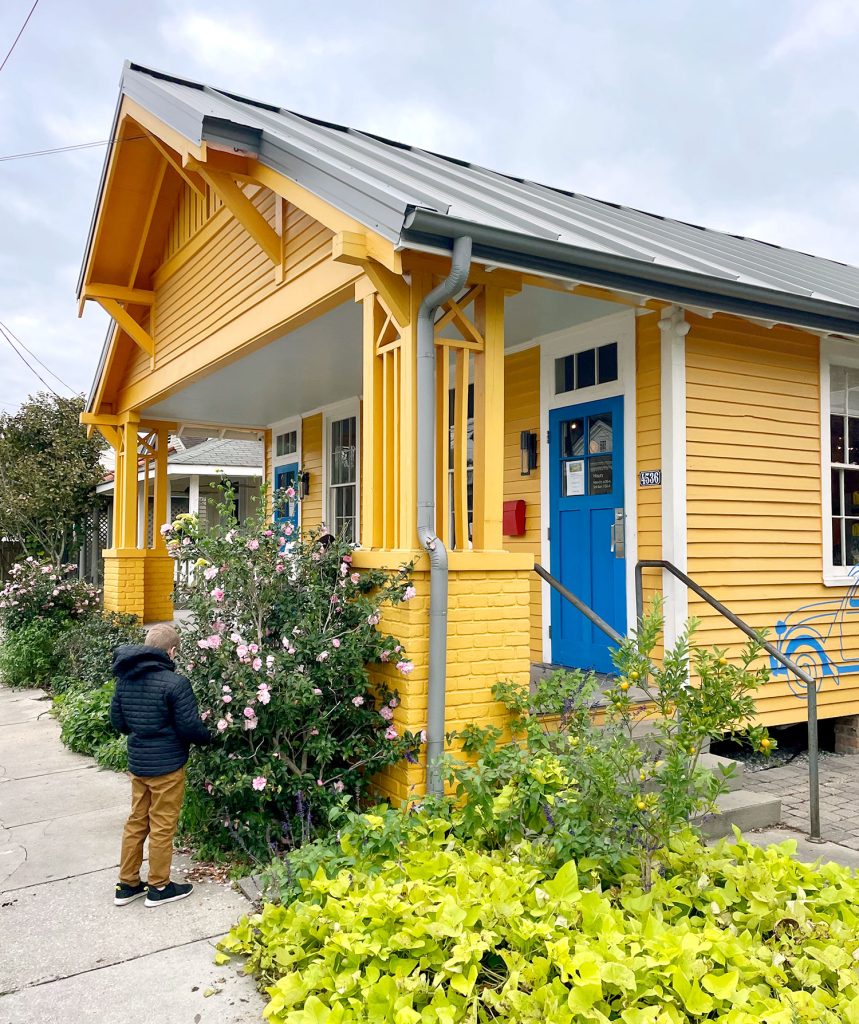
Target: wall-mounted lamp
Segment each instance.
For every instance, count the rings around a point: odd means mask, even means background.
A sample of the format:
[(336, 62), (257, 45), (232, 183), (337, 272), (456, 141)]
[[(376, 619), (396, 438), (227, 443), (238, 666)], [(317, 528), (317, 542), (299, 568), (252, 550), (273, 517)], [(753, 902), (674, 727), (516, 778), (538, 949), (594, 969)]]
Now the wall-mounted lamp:
[(309, 494), (310, 480), (310, 475), (308, 471), (298, 473), (297, 487), (298, 499), (302, 500)]
[(529, 476), (532, 470), (537, 467), (537, 433), (525, 430), (520, 432), (520, 452), (521, 456), (520, 473), (521, 476)]

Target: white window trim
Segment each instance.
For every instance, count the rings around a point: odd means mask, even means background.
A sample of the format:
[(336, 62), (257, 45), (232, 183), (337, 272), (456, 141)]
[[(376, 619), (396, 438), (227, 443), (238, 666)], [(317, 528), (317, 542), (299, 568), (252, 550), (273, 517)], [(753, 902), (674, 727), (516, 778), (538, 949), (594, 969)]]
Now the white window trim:
[(329, 483), (330, 431), (332, 422), (352, 416), (356, 418), (356, 498), (355, 535), (353, 543), (360, 545), (361, 529), (360, 515), (361, 511), (361, 426), (361, 409), (360, 398), (357, 396), (323, 408), (322, 478), (323, 494), (323, 521), (328, 529), (332, 531), (331, 512), (329, 505)]
[[(268, 483), (274, 493), (275, 485), (276, 469), (281, 466), (297, 463), (299, 472), (301, 472), (303, 464), (302, 431), (302, 418), (300, 415), (291, 417), (270, 425), (271, 435), (271, 475)], [(276, 436), (290, 431), (296, 431), (296, 452), (290, 455), (276, 456)], [(300, 532), (302, 521), (301, 502), (298, 502), (298, 528)]]
[[(635, 566), (638, 560), (637, 512), (636, 387), (636, 315), (632, 308), (534, 339), (540, 346), (540, 450), (542, 459), (541, 484), (541, 558), (545, 567), (551, 567), (551, 543), (548, 536), (550, 520), (550, 485), (549, 445), (544, 443), (549, 429), (550, 410), (622, 395), (624, 402), (624, 466), (627, 622), (630, 629), (636, 620), (635, 583)], [(555, 395), (555, 359), (615, 341), (618, 345), (618, 380)], [(543, 660), (550, 663), (552, 659), (549, 629), (551, 622), (551, 592), (545, 581), (542, 586)]]
[(835, 566), (832, 559), (831, 525), (832, 515), (831, 487), (830, 394), (830, 366), (835, 365), (859, 369), (859, 348), (857, 344), (823, 336), (820, 342), (820, 408), (821, 463), (820, 468), (821, 490), (822, 571), (824, 587), (850, 587), (856, 580), (849, 575), (851, 567)]

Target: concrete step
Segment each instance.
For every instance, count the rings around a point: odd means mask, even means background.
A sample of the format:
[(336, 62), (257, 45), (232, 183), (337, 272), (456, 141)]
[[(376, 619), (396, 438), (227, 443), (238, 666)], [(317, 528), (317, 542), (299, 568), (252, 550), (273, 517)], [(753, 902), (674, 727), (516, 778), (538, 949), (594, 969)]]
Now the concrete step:
[(774, 826), (781, 822), (781, 802), (779, 798), (760, 793), (739, 789), (723, 794), (717, 801), (717, 813), (707, 817), (699, 823), (703, 835), (711, 840), (731, 835), (732, 827), (736, 826), (742, 831)]
[[(707, 752), (701, 755), (699, 762), (701, 766), (708, 769), (719, 778), (725, 780), (728, 793), (737, 791), (742, 788), (744, 767), (742, 763), (729, 758)], [(724, 772), (731, 772), (726, 778)]]

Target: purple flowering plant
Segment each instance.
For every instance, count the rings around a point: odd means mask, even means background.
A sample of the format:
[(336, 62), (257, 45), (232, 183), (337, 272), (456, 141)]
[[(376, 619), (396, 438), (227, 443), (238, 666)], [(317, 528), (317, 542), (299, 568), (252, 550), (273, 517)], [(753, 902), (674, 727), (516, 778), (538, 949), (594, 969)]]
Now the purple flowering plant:
[[(323, 827), (349, 797), (359, 806), (370, 793), (372, 777), (388, 765), (415, 755), (421, 739), (391, 722), (398, 696), (383, 685), (371, 684), (367, 668), (393, 652), (408, 672), (412, 670), (398, 641), (378, 629), (383, 608), (410, 599), (410, 565), (397, 570), (354, 570), (352, 546), (342, 539), (314, 532), (299, 535), (288, 520), (272, 521), (259, 512), (240, 525), (233, 519), (233, 494), (225, 483), (216, 526), (185, 515), (163, 531), (169, 550), (194, 564), (187, 593), (194, 625), (184, 633), (179, 667), (190, 679), (214, 741), (191, 758), (182, 826), (194, 843), (211, 853), (241, 850), (260, 860), (298, 845)], [(257, 509), (266, 508), (264, 491)]]

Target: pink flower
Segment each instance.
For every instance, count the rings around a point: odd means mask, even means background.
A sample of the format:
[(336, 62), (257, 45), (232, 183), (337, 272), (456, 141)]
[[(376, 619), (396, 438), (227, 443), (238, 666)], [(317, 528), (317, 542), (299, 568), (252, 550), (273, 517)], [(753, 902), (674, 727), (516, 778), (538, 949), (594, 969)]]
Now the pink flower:
[(290, 485), (286, 488), (285, 493), (286, 497), (290, 500), (296, 497), (296, 492), (293, 486)]
[(389, 726), (386, 730), (384, 734), (385, 738), (389, 740), (393, 740), (397, 738), (398, 734), (396, 728), (393, 726)]
[(380, 710), (380, 716), (387, 721), (391, 721), (393, 718), (393, 711), (387, 706), (383, 706)]
[(372, 626), (377, 625), (380, 621), (380, 616), (378, 612), (374, 612), (374, 613), (367, 617), (367, 623)]
[(275, 659), (273, 655), (270, 654), (266, 656), (266, 665), (269, 669), (273, 666)]
[(246, 545), (247, 549), (253, 551), (258, 550), (259, 546), (259, 542), (256, 538), (252, 538)]
[(365, 702), (365, 698), (359, 695), (352, 698), (352, 702), (355, 707), (361, 707)]
[(239, 644), (236, 649), (236, 655), (240, 660), (244, 660), (248, 656), (249, 650), (247, 646), (243, 644)]
[(291, 536), (294, 531), (294, 528), (291, 523), (288, 523), (283, 530), (285, 536)]
[(316, 658), (317, 662), (322, 662), (328, 659), (330, 652), (326, 650), (319, 653)]
[(360, 576), (357, 572), (351, 574), (350, 579), (353, 584), (358, 584), (360, 580)]
[(390, 655), (390, 651), (386, 649), (381, 652), (380, 657), (381, 662), (388, 662)]
[(206, 710), (202, 712), (201, 712), (200, 716), (201, 720), (205, 721), (209, 718), (211, 714), (211, 710)]
[(231, 692), (231, 687), (227, 684), (223, 684), (221, 689), (225, 692)]
[(278, 573), (282, 573), (285, 569), (285, 567), (282, 563), (278, 562), (275, 567), (275, 571)]
[(333, 638), (331, 642), (333, 647), (336, 649), (340, 648), (341, 644), (341, 643), (340, 639), (335, 637), (336, 638)]
[(190, 546), (191, 541), (190, 540), (190, 539), (186, 537), (182, 541), (182, 546)]
[(311, 728), (309, 735), (312, 736), (318, 736), (319, 732), (318, 728), (313, 728), (312, 730)]
[(256, 713), (252, 707), (248, 706), (244, 708), (243, 713), (246, 718), (256, 718)]
[(427, 744), (427, 733), (425, 729), (420, 732), (419, 736), (421, 744)]
[(270, 702), (271, 698), (268, 688), (263, 685), (259, 688), (257, 695), (257, 699), (264, 705), (266, 705)]
[(225, 595), (225, 591), (221, 588), (214, 588), (210, 595), (216, 602), (222, 601)]
[(258, 671), (262, 668), (263, 662), (259, 657), (255, 657), (252, 662), (252, 667), (254, 671)]
[(332, 786), (333, 790), (337, 793), (342, 793), (345, 787), (343, 782), (338, 780)]
[(214, 788), (212, 784), (207, 782), (205, 785), (206, 792), (207, 791), (210, 795), (214, 792)]
[(252, 643), (248, 645), (249, 651), (256, 655), (259, 650), (258, 644)]
[(271, 529), (266, 529), (268, 530), (263, 531), (263, 536), (269, 538), (273, 536), (273, 531), (269, 530)]
[(262, 791), (266, 787), (267, 781), (266, 777), (262, 776), (256, 776), (252, 781), (252, 788), (256, 791)]
[(339, 569), (340, 575), (345, 577), (348, 572), (348, 567), (346, 563), (341, 563)]
[(323, 778), (318, 778), (317, 781), (317, 786), (319, 787), (323, 787), (325, 782), (321, 779)]
[(228, 726), (228, 722), (222, 718), (217, 722), (217, 731), (222, 732), (226, 730)]
[(351, 564), (353, 560), (351, 555), (347, 554), (346, 554), (342, 556), (342, 561), (348, 563), (346, 564)]
[(397, 663), (396, 667), (399, 672), (404, 675), (408, 675), (412, 672), (414, 668), (414, 664), (409, 661), (401, 661)]
[(388, 703), (388, 705), (391, 709), (398, 707), (400, 702), (397, 697), (393, 697)]
[(245, 731), (252, 730), (256, 728), (258, 724), (258, 719), (256, 717), (249, 719), (247, 719), (243, 722)]
[(242, 638), (238, 633), (234, 631), (230, 636), (231, 641), (236, 644), (242, 643)]
[(402, 600), (404, 601), (408, 601), (416, 597), (417, 592), (415, 586), (408, 586), (404, 592)]
[(162, 537), (169, 533), (171, 529), (171, 524), (164, 524), (160, 527), (159, 531)]
[(197, 641), (197, 646), (203, 649), (209, 649), (216, 650), (220, 647), (222, 640), (221, 636), (216, 632), (208, 637)]
[(206, 581), (210, 581), (216, 577), (219, 571), (218, 567), (214, 566), (210, 566), (204, 570), (203, 574)]
[(223, 703), (226, 704), (230, 703), (233, 699), (231, 693), (224, 693), (221, 698)]
[(313, 688), (312, 693), (317, 696), (321, 696), (323, 691), (319, 688)]

